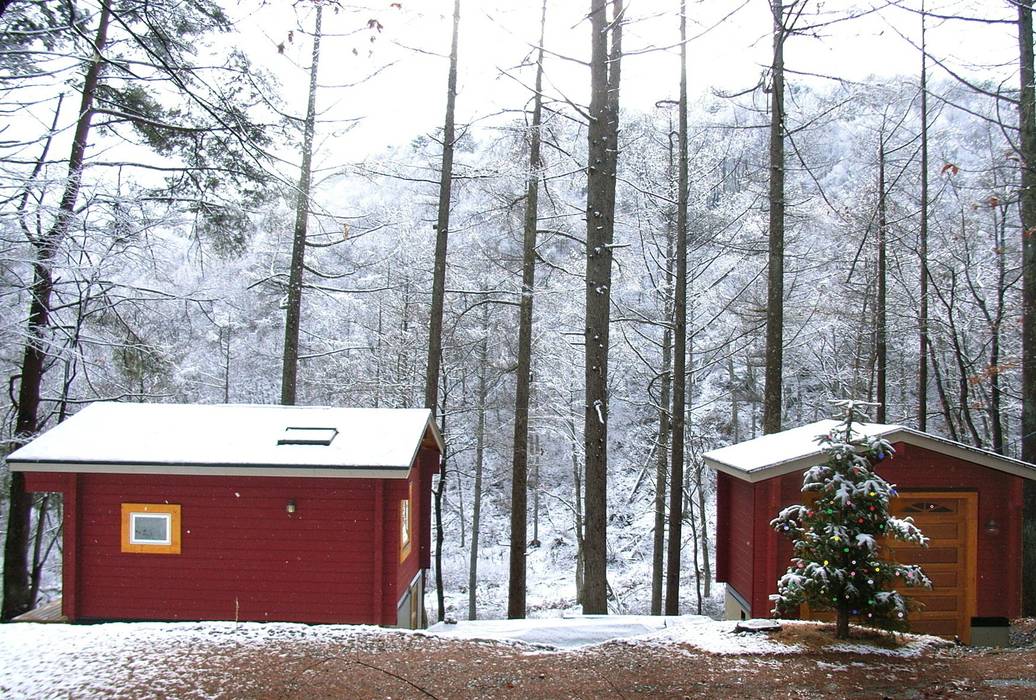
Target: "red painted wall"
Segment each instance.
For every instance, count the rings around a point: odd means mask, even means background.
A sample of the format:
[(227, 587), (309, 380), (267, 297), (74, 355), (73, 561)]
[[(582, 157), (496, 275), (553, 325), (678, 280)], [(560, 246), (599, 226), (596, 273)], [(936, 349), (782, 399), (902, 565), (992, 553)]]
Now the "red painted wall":
[[(397, 495), (406, 493), (405, 481), (353, 479), (80, 474), (40, 476), (30, 482), (34, 488), (65, 481), (65, 614), (74, 619), (113, 619), (281, 621), (394, 624), (398, 596), (399, 536)], [(181, 505), (181, 555), (121, 553), (121, 504), (127, 502), (175, 503)], [(294, 499), (298, 508), (294, 514), (286, 513), (287, 500)], [(379, 490), (386, 505), (378, 519)], [(380, 619), (374, 612), (379, 595), (382, 602)], [(381, 577), (374, 577), (380, 552)]]
[[(756, 540), (754, 525), (754, 494), (752, 485), (720, 472), (718, 483), (728, 505), (728, 513), (718, 516), (726, 525), (724, 533), (717, 529), (717, 561), (724, 561), (722, 570), (717, 566), (717, 581), (727, 581), (741, 596), (750, 601), (753, 593), (754, 544)], [(720, 550), (725, 550), (721, 555)]]
[[(878, 464), (878, 472), (901, 490), (957, 490), (978, 492), (977, 615), (1015, 617), (1020, 613), (1021, 562), (1020, 558), (1022, 478), (914, 446), (896, 443), (896, 457)], [(725, 576), (717, 579), (726, 581), (750, 602), (753, 615), (767, 616), (772, 606), (767, 597), (776, 591), (776, 579), (783, 573), (792, 554), (791, 541), (770, 529), (768, 524), (781, 508), (799, 502), (802, 476), (800, 472), (752, 484), (728, 476), (730, 536), (717, 542), (727, 551), (717, 560), (727, 559)], [(1000, 525), (1000, 532), (994, 535), (985, 532), (984, 526), (992, 518)], [(752, 522), (749, 535), (743, 527), (746, 521)], [(745, 580), (745, 570), (751, 570), (750, 580)]]

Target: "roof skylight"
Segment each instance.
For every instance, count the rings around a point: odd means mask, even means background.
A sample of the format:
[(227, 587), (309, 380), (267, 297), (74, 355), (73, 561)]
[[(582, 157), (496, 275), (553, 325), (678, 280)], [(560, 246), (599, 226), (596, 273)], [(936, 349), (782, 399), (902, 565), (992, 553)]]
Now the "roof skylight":
[(277, 441), (277, 445), (312, 445), (329, 446), (338, 433), (337, 428), (327, 427), (286, 427), (283, 434)]

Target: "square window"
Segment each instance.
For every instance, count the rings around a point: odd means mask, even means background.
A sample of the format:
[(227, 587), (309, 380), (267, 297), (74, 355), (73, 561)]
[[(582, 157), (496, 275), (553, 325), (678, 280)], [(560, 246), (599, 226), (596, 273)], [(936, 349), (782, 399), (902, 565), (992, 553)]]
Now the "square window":
[(131, 521), (131, 529), (130, 540), (131, 544), (171, 545), (171, 514), (165, 513), (137, 513), (130, 513)]
[(123, 503), (121, 509), (121, 551), (127, 553), (176, 554), (181, 553), (180, 528), (180, 505), (161, 504)]

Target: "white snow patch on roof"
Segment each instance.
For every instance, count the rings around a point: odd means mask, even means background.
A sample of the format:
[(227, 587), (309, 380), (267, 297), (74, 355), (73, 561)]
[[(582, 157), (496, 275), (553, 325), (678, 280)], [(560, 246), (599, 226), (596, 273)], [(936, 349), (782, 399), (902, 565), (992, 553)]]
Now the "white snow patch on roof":
[[(824, 420), (776, 433), (770, 434), (708, 452), (704, 456), (706, 460), (725, 465), (748, 473), (816, 455), (820, 457), (823, 453), (816, 440), (819, 436), (827, 434), (841, 422), (833, 420)], [(854, 425), (854, 433), (867, 436), (886, 435), (901, 429), (901, 426), (875, 423), (859, 423)]]
[[(10, 455), (7, 460), (16, 470), (20, 463), (152, 464), (175, 465), (238, 465), (252, 467), (304, 467), (408, 469), (429, 426), (431, 413), (426, 409), (384, 409), (309, 407), (261, 405), (194, 405), (96, 402)], [(338, 432), (328, 445), (277, 444), (288, 428), (332, 428)]]

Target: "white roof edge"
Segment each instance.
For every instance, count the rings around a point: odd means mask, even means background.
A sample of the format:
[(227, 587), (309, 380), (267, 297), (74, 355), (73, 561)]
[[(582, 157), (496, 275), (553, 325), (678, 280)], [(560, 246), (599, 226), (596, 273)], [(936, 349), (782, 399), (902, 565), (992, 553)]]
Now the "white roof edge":
[(154, 464), (120, 463), (51, 462), (22, 460), (8, 460), (8, 466), (11, 471), (34, 472), (112, 474), (179, 475), (204, 476), (231, 476), (332, 478), (407, 479), (410, 473), (410, 466), (404, 469), (387, 467), (355, 468), (301, 466), (297, 467), (223, 464), (206, 465), (202, 464)]
[(410, 459), (410, 465), (415, 464), (419, 453), (423, 446), (425, 436), (430, 432), (439, 450), (440, 457), (446, 453), (445, 444), (435, 418), (430, 409), (424, 409), (428, 414), (428, 418), (421, 439), (415, 446)]
[(707, 456), (703, 456), (705, 465), (714, 470), (725, 473), (751, 483), (755, 483), (772, 478), (795, 472), (818, 463), (817, 457), (822, 456), (822, 451), (812, 454), (781, 462), (766, 467), (749, 470), (745, 470)]
[(1032, 480), (1036, 480), (1036, 465), (1009, 457), (981, 448), (968, 445), (903, 426), (897, 426), (898, 430), (883, 436), (891, 442), (900, 441), (893, 438), (901, 434), (901, 441), (930, 449), (934, 451), (962, 458), (987, 467)]
[(426, 431), (430, 429), (433, 437), (440, 451), (440, 454), (445, 454), (446, 450), (445, 442), (443, 438), (434, 415), (430, 409), (426, 409), (428, 412), (428, 422), (426, 427)]
[[(247, 404), (137, 404), (97, 401), (38, 435), (3, 460), (15, 471), (43, 471), (45, 467), (58, 471), (82, 470), (103, 473), (245, 474), (291, 476), (313, 470), (311, 475), (357, 477), (384, 474), (390, 479), (409, 472), (422, 448), (445, 453), (445, 441), (430, 409), (421, 407), (407, 409)], [(305, 424), (335, 427), (338, 438), (324, 446), (286, 445), (276, 438), (288, 427)]]
[[(938, 453), (960, 458), (983, 466), (1031, 480), (1036, 480), (1036, 465), (1009, 457), (981, 448), (968, 445), (901, 425), (892, 425), (889, 429), (876, 434), (892, 443), (900, 442), (928, 449)], [(819, 463), (824, 452), (818, 445), (815, 450), (787, 460), (752, 469), (743, 469), (712, 457), (707, 453), (703, 456), (704, 464), (715, 471), (726, 473), (748, 483), (753, 483), (795, 472)]]

